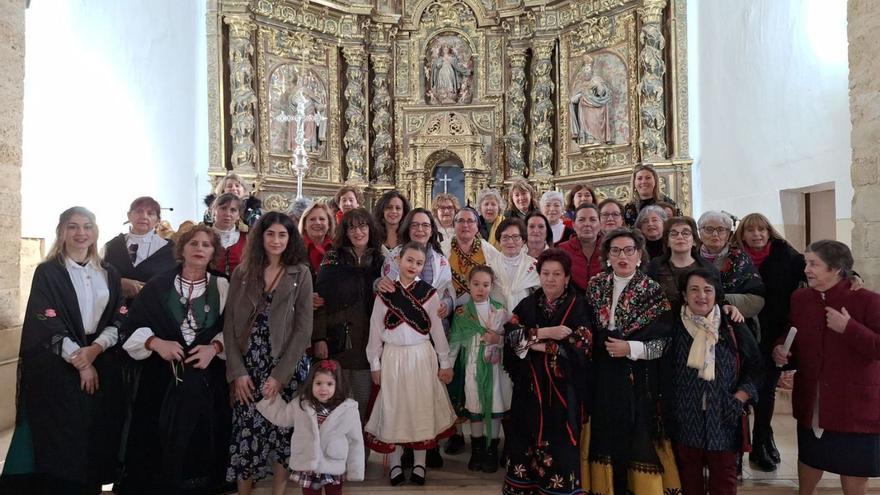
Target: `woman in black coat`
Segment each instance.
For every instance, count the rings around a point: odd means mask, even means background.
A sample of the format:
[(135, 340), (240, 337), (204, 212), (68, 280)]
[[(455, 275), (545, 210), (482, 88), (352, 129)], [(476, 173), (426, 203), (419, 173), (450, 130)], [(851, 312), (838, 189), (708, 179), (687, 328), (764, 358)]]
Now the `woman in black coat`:
[(0, 492), (30, 494), (99, 494), (102, 485), (115, 481), (118, 470), (117, 458), (122, 434), (123, 407), (120, 357), (116, 351), (118, 321), (124, 312), (118, 275), (112, 266), (102, 262), (97, 252), (98, 231), (93, 213), (81, 207), (73, 207), (62, 213), (56, 230), (57, 238), (46, 259), (36, 269), (22, 329), (20, 355), (16, 427), (0, 484)]
[(734, 235), (734, 243), (741, 246), (758, 270), (765, 286), (765, 303), (758, 316), (760, 331), (759, 345), (764, 363), (763, 385), (758, 392), (759, 400), (756, 406), (753, 433), (753, 450), (749, 458), (757, 467), (765, 471), (772, 471), (781, 460), (775, 444), (771, 423), (775, 402), (775, 389), (781, 372), (770, 357), (776, 341), (788, 331), (788, 320), (791, 294), (806, 280), (804, 272), (805, 264), (803, 255), (795, 250), (773, 227), (765, 216), (759, 213), (752, 213), (743, 218)]

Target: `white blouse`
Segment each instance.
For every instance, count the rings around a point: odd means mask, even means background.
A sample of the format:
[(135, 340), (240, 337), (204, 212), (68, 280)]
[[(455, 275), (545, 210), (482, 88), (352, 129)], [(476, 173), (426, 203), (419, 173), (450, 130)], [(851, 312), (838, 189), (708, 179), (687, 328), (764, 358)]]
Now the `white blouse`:
[[(93, 261), (88, 262), (84, 267), (69, 258), (65, 258), (65, 265), (75, 290), (84, 330), (86, 335), (93, 335), (98, 331), (97, 327), (109, 301), (109, 290), (106, 271)], [(94, 342), (106, 350), (116, 344), (118, 340), (118, 331), (116, 327), (109, 326), (104, 328)], [(66, 336), (62, 342), (62, 358), (69, 362), (73, 353), (80, 349), (79, 345)]]
[(564, 232), (565, 228), (564, 222), (560, 220), (557, 224), (551, 226), (551, 230), (553, 234), (553, 242), (556, 243), (560, 241)]
[(130, 232), (126, 235), (126, 245), (130, 254), (132, 245), (137, 245), (136, 258), (132, 266), (136, 266), (148, 258), (152, 254), (156, 252), (168, 243), (168, 241), (155, 233), (155, 230), (152, 230), (146, 234), (141, 235)]
[(230, 230), (226, 231), (214, 228), (215, 232), (219, 235), (221, 244), (224, 249), (234, 245), (239, 241), (240, 236), (240, 232), (234, 225)]
[[(145, 347), (146, 341), (155, 334), (149, 327), (140, 327), (133, 332), (123, 345), (123, 349), (135, 360), (143, 360), (151, 356), (153, 352)], [(205, 293), (209, 279), (213, 276), (209, 273), (205, 279), (192, 285), (178, 274), (175, 278), (173, 285), (178, 295), (189, 299), (196, 299)], [(197, 338), (194, 329), (198, 327), (191, 307), (185, 319), (181, 324), (180, 330), (186, 343), (190, 344)], [(223, 313), (228, 293), (229, 284), (227, 279), (218, 276), (217, 283), (220, 304), (219, 311)], [(224, 344), (223, 333), (219, 332), (212, 340)], [(225, 352), (218, 354), (221, 359), (225, 359)]]
[(386, 343), (398, 346), (410, 346), (433, 340), (433, 345), (438, 357), (441, 369), (448, 369), (452, 367), (449, 357), (449, 347), (442, 323), (438, 315), (440, 300), (437, 293), (434, 293), (423, 306), (431, 321), (431, 328), (428, 334), (423, 335), (404, 321), (393, 330), (385, 329), (384, 320), (388, 308), (379, 296), (375, 298), (370, 324), (370, 333), (366, 351), (367, 356), (372, 371), (381, 371), (381, 360), (383, 345)]

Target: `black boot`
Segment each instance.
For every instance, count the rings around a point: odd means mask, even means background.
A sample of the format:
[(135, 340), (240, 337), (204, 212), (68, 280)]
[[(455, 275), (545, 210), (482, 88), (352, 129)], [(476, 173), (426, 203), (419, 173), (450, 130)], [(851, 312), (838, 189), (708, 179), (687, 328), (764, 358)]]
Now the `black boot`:
[(765, 444), (769, 458), (776, 464), (781, 463), (781, 457), (776, 445), (773, 434), (771, 429), (771, 431), (767, 437)]
[(753, 449), (749, 456), (749, 460), (752, 466), (761, 471), (768, 472), (775, 471), (777, 467), (770, 457), (768, 451), (766, 442), (760, 442), (753, 445)]
[(455, 455), (460, 453), (464, 448), (465, 444), (463, 435), (459, 434), (455, 434), (449, 438), (444, 449), (445, 453), (449, 455)]
[(470, 471), (478, 471), (482, 470), (486, 453), (486, 437), (471, 437), (471, 456), (467, 466)]
[(439, 447), (435, 447), (435, 448), (427, 450), (426, 455), (426, 467), (433, 468), (439, 468), (443, 467), (444, 462), (439, 450)]
[(482, 466), (482, 471), (486, 473), (495, 473), (499, 467), (499, 439), (496, 438), (491, 440), (486, 450), (485, 457)]

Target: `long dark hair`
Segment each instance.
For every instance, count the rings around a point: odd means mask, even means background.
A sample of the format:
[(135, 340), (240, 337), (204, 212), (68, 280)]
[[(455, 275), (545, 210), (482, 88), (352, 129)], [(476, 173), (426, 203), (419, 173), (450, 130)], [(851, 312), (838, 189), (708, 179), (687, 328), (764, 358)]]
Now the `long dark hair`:
[(335, 233), (333, 244), (333, 249), (349, 248), (353, 247), (348, 236), (348, 230), (352, 227), (360, 225), (367, 225), (369, 230), (368, 249), (380, 250), (382, 240), (379, 229), (370, 213), (362, 207), (358, 207), (345, 213), (342, 217), (340, 224)]
[[(548, 219), (541, 212), (536, 210), (531, 212), (527, 214), (524, 221), (527, 226), (530, 219), (534, 217), (538, 217), (542, 219), (545, 225), (546, 231), (545, 239), (548, 246), (552, 247), (554, 243), (553, 242), (553, 231)], [(526, 238), (526, 243), (528, 241)]]
[(254, 281), (260, 280), (263, 275), (263, 271), (269, 264), (264, 245), (263, 236), (266, 230), (276, 224), (282, 225), (288, 233), (288, 242), (284, 251), (281, 255), (281, 263), (285, 266), (290, 266), (308, 262), (307, 254), (302, 237), (293, 221), (285, 214), (273, 211), (263, 215), (256, 224), (253, 230), (248, 236), (244, 259), (240, 265), (246, 277)]
[(331, 410), (346, 400), (348, 396), (348, 388), (343, 377), (341, 365), (336, 361), (332, 359), (324, 359), (316, 362), (312, 365), (308, 376), (300, 391), (299, 396), (300, 406), (304, 411), (303, 402), (309, 402), (316, 410), (320, 403), (314, 396), (312, 390), (316, 375), (320, 373), (329, 375), (333, 377), (336, 383), (334, 395), (325, 405)]
[[(407, 198), (403, 196), (401, 192), (397, 190), (389, 190), (380, 197), (374, 208), (374, 212), (375, 220), (381, 231), (383, 242), (387, 237), (387, 231), (384, 216), (384, 211), (388, 206), (390, 204), (391, 200), (396, 198), (401, 200), (403, 208), (403, 214), (401, 218), (407, 217), (411, 207)], [(397, 234), (400, 235), (399, 229)]]
[(431, 234), (427, 244), (438, 253), (443, 253), (439, 239), (439, 234), (434, 217), (429, 210), (419, 207), (411, 210), (403, 219), (399, 227), (398, 235), (400, 238), (400, 244), (404, 245), (412, 241), (410, 234), (410, 229), (415, 214), (421, 213), (427, 216), (431, 225)]

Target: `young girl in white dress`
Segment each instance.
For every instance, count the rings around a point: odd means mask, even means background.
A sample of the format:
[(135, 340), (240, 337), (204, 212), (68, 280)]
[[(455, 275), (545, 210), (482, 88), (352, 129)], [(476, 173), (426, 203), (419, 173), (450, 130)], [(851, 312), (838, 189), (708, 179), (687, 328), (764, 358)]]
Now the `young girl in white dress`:
[(320, 495), (322, 491), (327, 495), (341, 495), (344, 481), (361, 481), (364, 477), (365, 462), (363, 436), (357, 402), (347, 397), (347, 388), (342, 381), (341, 367), (336, 360), (325, 359), (315, 364), (298, 396), (288, 403), (277, 394), (269, 399), (264, 398), (257, 405), (257, 410), (275, 425), (287, 428), (292, 427), (290, 466), (291, 480), (301, 486), (303, 495)]
[(409, 481), (419, 485), (424, 484), (426, 475), (425, 461), (427, 449), (436, 447), (437, 439), (454, 433), (455, 416), (445, 386), (452, 379), (452, 366), (448, 356), (449, 345), (438, 313), (440, 300), (436, 291), (432, 286), (418, 279), (425, 262), (425, 247), (412, 241), (400, 249), (397, 262), (400, 269), (394, 293), (379, 292), (376, 297), (370, 324), (370, 335), (366, 350), (374, 383), (381, 386), (371, 414), (365, 428), (367, 445), (375, 451), (390, 454), (390, 482), (393, 487), (405, 481), (401, 465), (402, 447), (414, 449), (414, 465)]

